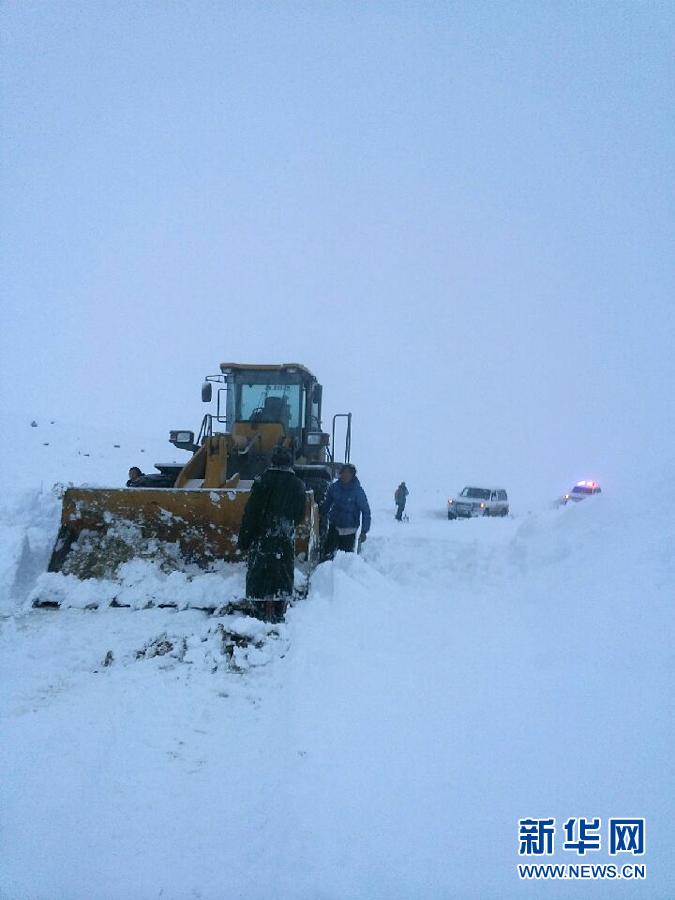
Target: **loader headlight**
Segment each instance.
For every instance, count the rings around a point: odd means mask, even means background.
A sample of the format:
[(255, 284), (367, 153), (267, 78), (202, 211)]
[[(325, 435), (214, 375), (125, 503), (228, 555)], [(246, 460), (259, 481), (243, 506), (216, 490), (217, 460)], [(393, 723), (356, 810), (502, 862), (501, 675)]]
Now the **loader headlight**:
[(193, 452), (198, 449), (196, 444), (194, 442), (194, 434), (192, 431), (184, 430), (171, 430), (169, 438), (170, 442), (179, 449), (188, 450)]
[(314, 432), (307, 435), (306, 442), (308, 446), (328, 446), (330, 441), (330, 435), (323, 432)]
[(451, 505), (454, 503), (454, 499), (453, 498), (449, 498), (448, 500), (448, 504)]
[(483, 509), (485, 508), (486, 504), (483, 502), (480, 503), (480, 508)]

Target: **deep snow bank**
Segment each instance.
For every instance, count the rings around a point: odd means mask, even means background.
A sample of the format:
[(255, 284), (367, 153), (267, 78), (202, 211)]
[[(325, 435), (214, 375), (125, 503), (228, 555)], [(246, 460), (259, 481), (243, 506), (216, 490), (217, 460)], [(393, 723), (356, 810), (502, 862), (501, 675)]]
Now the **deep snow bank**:
[(46, 569), (58, 529), (60, 517), (60, 500), (57, 492), (41, 489), (24, 489), (6, 488), (0, 492), (0, 615), (9, 613), (21, 606), (42, 574)]

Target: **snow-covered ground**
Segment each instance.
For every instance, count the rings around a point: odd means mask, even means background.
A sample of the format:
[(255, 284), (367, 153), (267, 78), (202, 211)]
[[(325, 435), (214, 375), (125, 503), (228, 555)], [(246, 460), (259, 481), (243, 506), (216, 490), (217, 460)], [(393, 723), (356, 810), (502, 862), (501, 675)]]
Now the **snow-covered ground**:
[[(373, 530), (361, 557), (343, 555), (315, 571), (308, 596), (289, 611), (285, 625), (269, 626), (235, 615), (215, 617), (194, 609), (31, 610), (29, 601), (44, 571), (58, 525), (59, 504), (50, 480), (122, 483), (143, 444), (115, 447), (105, 435), (81, 441), (71, 430), (39, 423), (22, 441), (23, 463), (16, 454), (0, 502), (0, 731), (0, 896), (5, 900), (192, 898), (331, 898), (675, 897), (675, 860), (672, 849), (673, 793), (673, 598), (675, 594), (675, 483), (663, 486), (665, 500), (653, 511), (607, 494), (578, 505), (500, 520), (447, 522), (443, 505), (412, 490), (409, 523), (398, 524), (386, 502), (389, 485), (366, 485), (375, 501)], [(518, 818), (645, 817), (647, 821), (646, 881), (522, 883), (518, 878)], [(134, 592), (179, 598), (240, 590), (244, 571), (169, 579), (146, 565), (135, 571)], [(555, 862), (608, 862), (606, 848), (582, 858), (559, 849)]]

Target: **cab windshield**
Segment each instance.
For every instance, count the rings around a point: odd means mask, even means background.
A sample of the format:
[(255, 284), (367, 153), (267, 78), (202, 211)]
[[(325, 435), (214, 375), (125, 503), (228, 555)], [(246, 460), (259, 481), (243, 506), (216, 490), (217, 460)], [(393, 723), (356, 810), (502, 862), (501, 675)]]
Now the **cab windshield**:
[(572, 493), (583, 494), (590, 494), (593, 492), (593, 488), (589, 486), (579, 485), (575, 485), (572, 489)]
[(461, 497), (465, 497), (471, 499), (486, 500), (490, 499), (490, 490), (471, 487), (465, 487), (460, 494)]
[(301, 409), (300, 398), (301, 386), (297, 384), (239, 384), (235, 417), (237, 421), (252, 421), (272, 423), (278, 422), (284, 425), (286, 429), (296, 429), (300, 427), (300, 419)]

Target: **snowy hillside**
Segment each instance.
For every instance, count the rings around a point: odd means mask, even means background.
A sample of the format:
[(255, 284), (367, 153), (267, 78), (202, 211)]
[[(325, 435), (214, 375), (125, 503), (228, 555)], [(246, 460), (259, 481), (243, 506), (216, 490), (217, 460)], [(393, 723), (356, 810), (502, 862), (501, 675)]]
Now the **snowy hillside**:
[[(84, 441), (69, 428), (40, 423), (28, 431), (9, 468), (17, 477), (3, 487), (0, 509), (0, 658), (2, 743), (0, 896), (4, 900), (194, 898), (451, 898), (570, 897), (569, 885), (526, 883), (517, 878), (519, 817), (644, 817), (647, 821), (646, 881), (595, 882), (573, 890), (574, 897), (675, 897), (671, 826), (673, 813), (673, 599), (675, 592), (675, 484), (657, 509), (636, 508), (631, 498), (604, 495), (572, 507), (501, 520), (447, 521), (442, 503), (411, 490), (409, 523), (394, 522), (387, 484), (365, 484), (374, 499), (374, 527), (361, 557), (342, 555), (313, 574), (308, 598), (290, 608), (285, 625), (270, 626), (235, 615), (211, 616), (192, 608), (86, 610), (77, 591), (102, 597), (109, 585), (65, 586), (67, 610), (32, 611), (29, 601), (41, 580), (58, 526), (59, 502), (51, 481), (121, 484), (143, 449), (151, 461), (174, 458), (170, 447), (111, 440), (105, 433)], [(144, 562), (128, 572), (127, 599), (168, 598), (188, 607), (201, 597), (235, 595), (243, 583), (243, 566), (193, 577), (189, 573), (161, 574)], [(554, 861), (575, 862), (579, 858), (558, 849)], [(589, 861), (608, 862), (605, 848)]]

